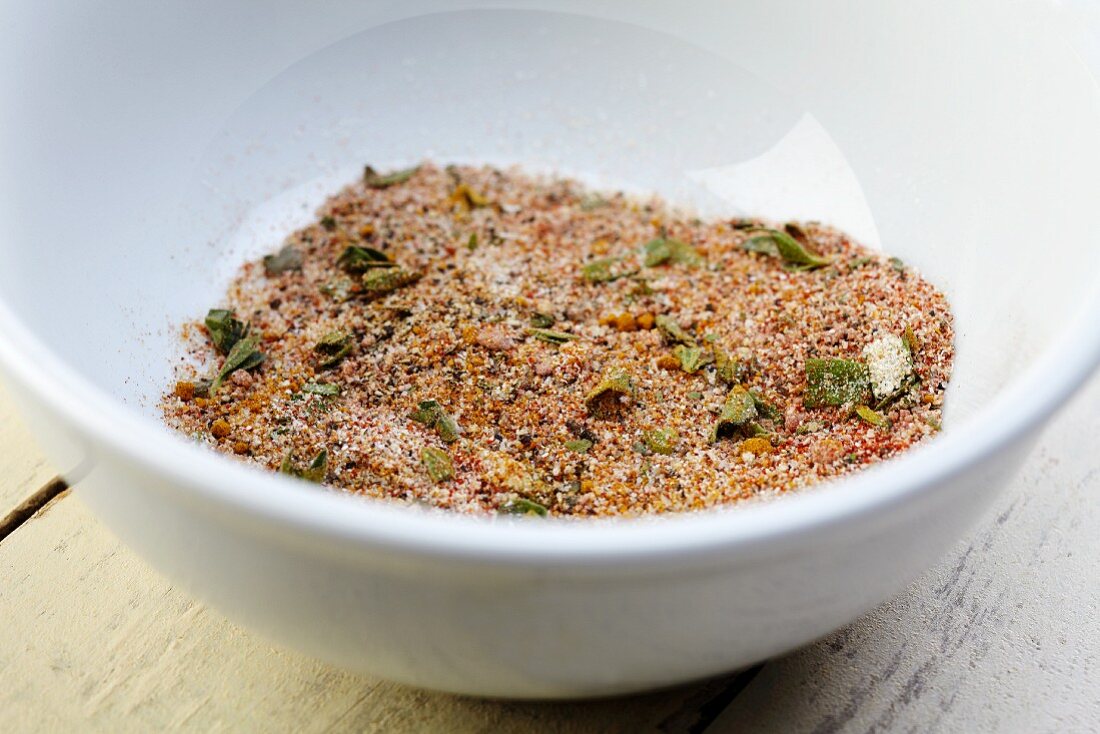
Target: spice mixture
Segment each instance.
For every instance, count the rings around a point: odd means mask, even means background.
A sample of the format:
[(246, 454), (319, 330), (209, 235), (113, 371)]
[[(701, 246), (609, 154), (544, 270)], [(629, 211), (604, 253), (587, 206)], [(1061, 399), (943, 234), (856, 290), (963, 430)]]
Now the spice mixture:
[(355, 493), (473, 513), (599, 516), (693, 510), (786, 491), (843, 475), (894, 455), (937, 431), (953, 356), (952, 316), (943, 295), (902, 263), (862, 248), (838, 231), (813, 223), (778, 224), (746, 219), (705, 221), (678, 213), (659, 200), (595, 193), (570, 180), (531, 177), (515, 170), (427, 165), (383, 175), (372, 170), (324, 204), (317, 222), (290, 235), (280, 251), (244, 266), (223, 303), (190, 333), (191, 357), (162, 406), (168, 424), (221, 451), (268, 468)]

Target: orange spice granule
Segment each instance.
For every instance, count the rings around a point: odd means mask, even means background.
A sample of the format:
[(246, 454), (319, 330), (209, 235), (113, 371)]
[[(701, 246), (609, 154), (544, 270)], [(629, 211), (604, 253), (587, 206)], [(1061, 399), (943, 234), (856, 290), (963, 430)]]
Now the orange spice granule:
[[(370, 175), (338, 192), (317, 211), (317, 221), (270, 245), (273, 253), (288, 245), (300, 255), (300, 264), (272, 273), (259, 261), (244, 264), (222, 303), (255, 337), (263, 359), (233, 373), (211, 395), (206, 382), (224, 363), (201, 322), (184, 328), (190, 359), (166, 389), (161, 408), (169, 425), (227, 455), (274, 470), (289, 456), (298, 471), (316, 461), (325, 484), (366, 496), (466, 513), (515, 512), (576, 516), (631, 515), (697, 510), (800, 489), (890, 458), (937, 432), (954, 354), (952, 316), (944, 296), (916, 273), (821, 223), (801, 223), (788, 229), (822, 264), (800, 271), (758, 239), (763, 231), (783, 232), (783, 223), (739, 219), (699, 219), (656, 199), (589, 190), (575, 181), (484, 167), (425, 165), (412, 171)], [(877, 427), (853, 416), (853, 404), (806, 407), (808, 360), (861, 360), (864, 348), (883, 337), (904, 339), (913, 372), (900, 394), (870, 401), (885, 423)], [(326, 336), (344, 351), (329, 364), (316, 347)], [(753, 397), (727, 406), (737, 386)], [(734, 428), (714, 435), (719, 420), (733, 420)]]

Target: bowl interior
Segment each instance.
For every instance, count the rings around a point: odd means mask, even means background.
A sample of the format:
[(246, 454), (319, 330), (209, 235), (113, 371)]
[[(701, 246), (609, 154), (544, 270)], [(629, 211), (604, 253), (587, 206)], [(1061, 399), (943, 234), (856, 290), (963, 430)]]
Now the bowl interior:
[[(189, 4), (172, 12), (23, 9), (21, 36), (0, 53), (0, 99), (21, 101), (0, 112), (0, 292), (3, 304), (76, 373), (151, 420), (180, 351), (178, 325), (217, 304), (239, 263), (276, 248), (289, 230), (309, 220), (316, 205), (370, 163), (382, 167), (421, 160), (519, 163), (533, 170), (563, 171), (598, 185), (656, 192), (709, 216), (747, 214), (824, 220), (909, 262), (949, 294), (957, 318), (958, 358), (949, 397), (947, 433), (983, 412), (1062, 334), (1095, 283), (1100, 250), (1091, 243), (1100, 114), (1093, 82), (1066, 45), (1046, 5), (1001, 8), (998, 3), (855, 9), (841, 2), (704, 4), (686, 19), (659, 4), (605, 4), (585, 15), (557, 11), (568, 3), (530, 3), (523, 9), (474, 9), (474, 3), (408, 3), (399, 10), (338, 1), (326, 15), (288, 1), (257, 18), (245, 4)], [(23, 73), (28, 57), (40, 64), (33, 76)]]

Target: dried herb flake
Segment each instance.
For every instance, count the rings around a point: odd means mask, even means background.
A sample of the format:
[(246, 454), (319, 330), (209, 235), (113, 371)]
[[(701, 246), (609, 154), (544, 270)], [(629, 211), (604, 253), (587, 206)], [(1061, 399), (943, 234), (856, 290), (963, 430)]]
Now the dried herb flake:
[(809, 408), (867, 403), (871, 398), (871, 387), (869, 370), (864, 363), (845, 359), (825, 359), (811, 358), (806, 361), (806, 375), (807, 383), (804, 399), (805, 406)]
[(904, 345), (909, 353), (911, 359), (915, 358), (917, 352), (920, 346), (919, 342), (911, 325), (906, 325), (902, 337), (902, 341)]
[(569, 450), (581, 454), (586, 453), (593, 445), (593, 441), (586, 439), (575, 439), (564, 442), (564, 447)]
[(624, 409), (626, 400), (633, 399), (635, 391), (632, 379), (628, 374), (620, 370), (612, 370), (585, 396), (585, 404), (589, 413), (598, 418), (616, 418), (621, 416)]
[(622, 258), (612, 257), (593, 260), (583, 265), (582, 270), (582, 276), (585, 281), (594, 284), (607, 283), (637, 274), (637, 270), (615, 272), (614, 266), (622, 261)]
[(500, 514), (544, 517), (548, 516), (548, 509), (544, 506), (534, 501), (523, 498), (515, 498), (508, 501), (501, 506), (499, 510)]
[(224, 309), (210, 309), (204, 322), (217, 351), (224, 355), (228, 353), (237, 342), (248, 334), (250, 328), (248, 323), (243, 322), (235, 318), (232, 311)]
[(811, 252), (795, 239), (785, 232), (776, 230), (766, 229), (755, 235), (741, 245), (745, 250), (781, 257), (786, 264), (795, 270), (812, 270), (830, 265), (832, 261)]
[(739, 384), (742, 371), (739, 362), (723, 350), (716, 347), (713, 350), (716, 374), (719, 379), (730, 385)]
[(369, 188), (378, 189), (382, 189), (406, 182), (419, 170), (419, 166), (405, 169), (396, 170), (386, 174), (380, 174), (374, 169), (368, 165), (364, 168), (364, 182)]
[(682, 264), (692, 267), (698, 267), (705, 264), (705, 259), (690, 245), (681, 241), (664, 237), (660, 237), (649, 241), (644, 247), (645, 253), (644, 263), (646, 267), (656, 267), (667, 263)]
[(449, 198), (451, 202), (459, 205), (468, 210), (471, 209), (489, 206), (491, 202), (485, 197), (471, 188), (470, 186), (464, 183), (459, 183), (452, 192)]
[(756, 418), (758, 414), (755, 401), (750, 393), (742, 386), (738, 385), (733, 388), (727, 396), (720, 413), (718, 420), (711, 430), (710, 441), (714, 443), (720, 439), (735, 434), (740, 429)]
[(263, 258), (263, 266), (268, 276), (278, 275), (286, 272), (300, 270), (302, 269), (303, 260), (301, 252), (295, 247), (291, 245), (286, 245), (277, 253), (268, 255)]
[(534, 313), (530, 319), (530, 326), (534, 328), (546, 329), (547, 328), (552, 327), (555, 322), (554, 317), (548, 314), (540, 313)]
[(421, 452), (421, 461), (428, 475), (433, 482), (440, 483), (454, 478), (454, 467), (451, 457), (443, 450), (433, 447), (425, 447)]
[(399, 267), (386, 253), (371, 247), (353, 245), (346, 248), (337, 259), (337, 265), (351, 273), (360, 273), (377, 268), (394, 268)]
[(876, 427), (884, 427), (889, 425), (888, 419), (880, 413), (865, 405), (860, 405), (855, 408), (855, 414), (865, 422)]
[(751, 389), (749, 392), (753, 399), (758, 413), (764, 419), (775, 421), (781, 418), (782, 414), (776, 406), (768, 401), (755, 389)]
[(339, 385), (328, 383), (309, 382), (302, 387), (302, 391), (308, 393), (326, 397), (332, 397), (341, 395), (341, 389)]
[(264, 359), (264, 355), (258, 348), (261, 339), (257, 334), (243, 338), (236, 342), (230, 350), (222, 366), (210, 386), (208, 394), (215, 394), (226, 378), (235, 371), (242, 369), (252, 369), (259, 365)]
[(692, 347), (697, 345), (696, 340), (690, 335), (679, 325), (677, 321), (663, 314), (655, 317), (655, 325), (662, 334), (670, 343)]
[(318, 365), (322, 370), (333, 367), (340, 363), (353, 349), (353, 341), (350, 334), (337, 330), (326, 333), (314, 347), (314, 351), (320, 355)]
[(679, 434), (673, 429), (658, 428), (646, 432), (643, 437), (646, 446), (650, 452), (665, 455), (671, 455), (679, 442)]
[(414, 420), (421, 423), (435, 430), (443, 441), (447, 443), (452, 443), (457, 440), (462, 431), (456, 421), (447, 413), (443, 409), (437, 401), (433, 400), (419, 401), (418, 409), (409, 416)]
[(423, 274), (419, 272), (412, 272), (400, 267), (392, 268), (374, 268), (367, 271), (363, 276), (361, 282), (362, 293), (366, 298), (371, 299), (379, 298), (420, 280)]
[(674, 348), (673, 353), (680, 361), (681, 369), (689, 374), (697, 372), (700, 368), (713, 361), (713, 355), (699, 347), (680, 344)]
[(555, 345), (561, 345), (580, 338), (573, 334), (542, 328), (527, 328), (527, 334), (537, 339)]
[(295, 466), (292, 451), (286, 454), (279, 468), (280, 473), (285, 474), (316, 483), (322, 483), (327, 473), (328, 461), (328, 450), (321, 450), (313, 460), (303, 469), (299, 469)]

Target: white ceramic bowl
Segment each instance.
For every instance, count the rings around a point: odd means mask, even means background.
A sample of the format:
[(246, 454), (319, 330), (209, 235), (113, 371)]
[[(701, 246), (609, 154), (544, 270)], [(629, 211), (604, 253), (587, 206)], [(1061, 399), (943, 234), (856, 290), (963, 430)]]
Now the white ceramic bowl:
[[(254, 630), (336, 663), (417, 685), (474, 694), (533, 697), (593, 696), (649, 688), (719, 673), (789, 649), (843, 624), (900, 589), (956, 541), (1023, 459), (1043, 424), (1100, 359), (1095, 211), (1100, 165), (1100, 109), (1094, 83), (1060, 35), (1056, 4), (776, 2), (705, 3), (547, 2), (505, 3), (522, 9), (475, 10), (476, 2), (302, 3), (268, 3), (32, 4), (8, 10), (0, 45), (0, 369), (44, 448), (102, 520), (171, 579)], [(395, 164), (423, 158), (516, 161), (661, 193), (710, 213), (753, 213), (829, 220), (903, 257), (948, 291), (958, 320), (958, 358), (944, 434), (912, 453), (838, 484), (774, 502), (697, 515), (633, 522), (495, 522), (402, 510), (299, 485), (209, 453), (159, 427), (155, 406), (178, 354), (177, 325), (218, 301), (236, 264), (269, 249), (362, 163)]]

